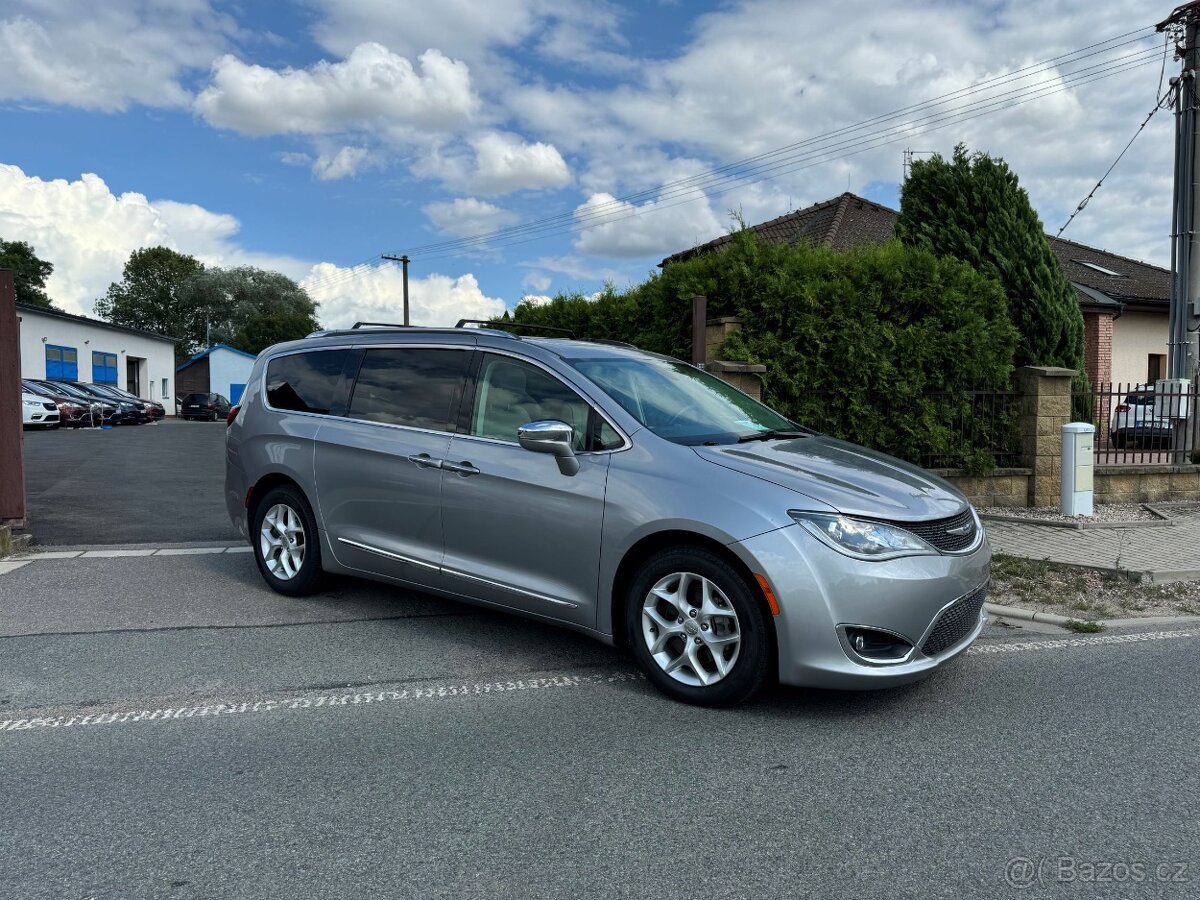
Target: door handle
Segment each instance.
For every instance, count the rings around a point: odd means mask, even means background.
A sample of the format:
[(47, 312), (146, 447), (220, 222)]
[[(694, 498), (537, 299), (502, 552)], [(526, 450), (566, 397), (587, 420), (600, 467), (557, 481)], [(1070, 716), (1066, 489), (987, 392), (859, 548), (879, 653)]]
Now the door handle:
[(463, 476), (467, 476), (479, 474), (480, 470), (469, 462), (465, 461), (458, 463), (444, 462), (441, 467), (445, 470), (455, 472)]
[(409, 461), (421, 468), (443, 468), (443, 460), (432, 457), (426, 453), (411, 455), (407, 457)]

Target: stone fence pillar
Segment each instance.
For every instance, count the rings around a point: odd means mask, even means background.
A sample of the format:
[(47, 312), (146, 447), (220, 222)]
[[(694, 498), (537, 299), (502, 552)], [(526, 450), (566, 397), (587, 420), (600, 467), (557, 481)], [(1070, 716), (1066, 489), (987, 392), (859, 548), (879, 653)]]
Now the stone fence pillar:
[(1032, 507), (1056, 507), (1060, 500), (1061, 461), (1062, 451), (1061, 428), (1072, 419), (1072, 380), (1077, 372), (1066, 368), (1027, 366), (1017, 369), (1017, 383), (1022, 395), (1020, 410), (1023, 464), (1032, 470), (1034, 476), (1029, 479), (1028, 505)]
[(761, 400), (762, 387), (761, 376), (767, 368), (763, 365), (721, 360), (717, 358), (729, 336), (742, 330), (742, 320), (734, 315), (707, 319), (705, 333), (705, 347), (706, 370), (715, 376), (757, 399)]

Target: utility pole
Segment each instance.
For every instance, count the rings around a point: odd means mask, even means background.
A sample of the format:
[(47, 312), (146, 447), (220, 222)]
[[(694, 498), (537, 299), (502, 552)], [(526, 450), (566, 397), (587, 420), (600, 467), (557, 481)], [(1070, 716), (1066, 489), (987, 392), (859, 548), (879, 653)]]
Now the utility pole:
[(382, 258), (394, 262), (400, 262), (402, 266), (403, 302), (403, 324), (407, 327), (410, 323), (409, 288), (408, 279), (408, 274), (409, 258), (406, 254), (399, 257), (384, 254)]
[(1196, 213), (1200, 205), (1200, 105), (1196, 81), (1200, 58), (1200, 0), (1194, 0), (1176, 8), (1171, 15), (1156, 27), (1176, 45), (1176, 57), (1183, 61), (1179, 77), (1170, 80), (1175, 100), (1176, 130), (1172, 230), (1172, 287), (1169, 317), (1168, 377), (1172, 379), (1192, 379), (1196, 376), (1197, 358), (1195, 336), (1200, 330), (1200, 237), (1196, 225)]

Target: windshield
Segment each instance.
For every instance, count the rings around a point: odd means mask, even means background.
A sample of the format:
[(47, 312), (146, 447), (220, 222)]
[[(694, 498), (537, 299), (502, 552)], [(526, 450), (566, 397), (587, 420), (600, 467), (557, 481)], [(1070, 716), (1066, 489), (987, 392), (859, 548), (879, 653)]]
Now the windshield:
[(776, 431), (794, 431), (797, 425), (722, 381), (689, 364), (674, 360), (646, 357), (567, 360), (572, 366), (595, 383), (640, 423), (662, 438), (681, 444), (731, 443), (746, 437)]

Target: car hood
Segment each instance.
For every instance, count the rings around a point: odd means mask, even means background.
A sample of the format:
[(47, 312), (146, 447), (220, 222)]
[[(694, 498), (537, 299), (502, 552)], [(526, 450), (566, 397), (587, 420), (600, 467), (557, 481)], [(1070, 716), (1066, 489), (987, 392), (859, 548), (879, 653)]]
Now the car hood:
[(844, 514), (907, 521), (945, 518), (961, 512), (969, 504), (964, 496), (944, 480), (899, 459), (850, 443), (818, 435), (798, 438), (748, 442), (735, 445), (694, 447), (695, 452), (706, 461), (771, 482), (824, 504)]

